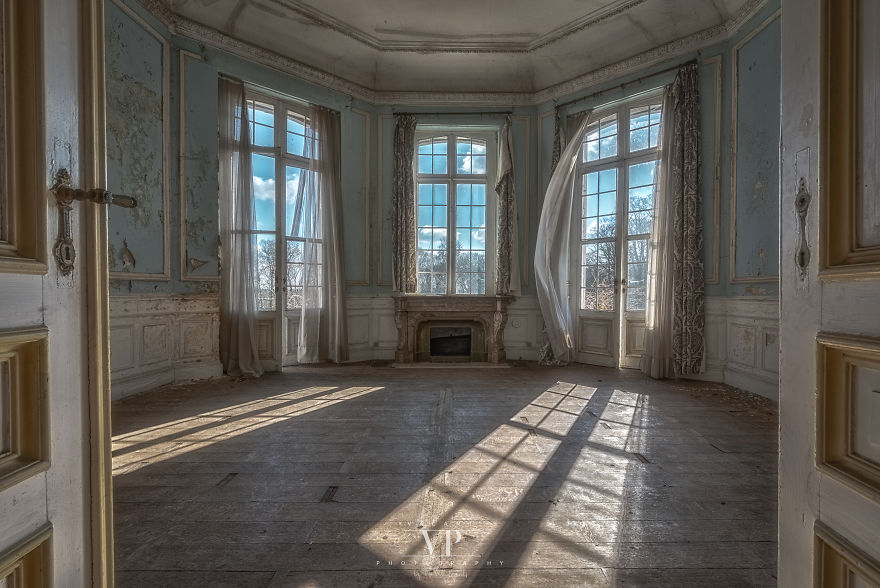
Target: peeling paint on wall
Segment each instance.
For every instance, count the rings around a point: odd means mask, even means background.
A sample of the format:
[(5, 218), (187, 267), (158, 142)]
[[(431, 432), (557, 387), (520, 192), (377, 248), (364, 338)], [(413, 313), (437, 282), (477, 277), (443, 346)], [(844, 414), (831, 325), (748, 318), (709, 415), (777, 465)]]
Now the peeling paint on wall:
[(736, 164), (735, 179), (735, 248), (733, 256), (734, 275), (738, 278), (778, 276), (777, 255), (767, 255), (766, 251), (776, 251), (778, 244), (779, 104), (780, 78), (780, 19), (777, 18), (740, 46), (734, 66), (738, 68), (737, 72), (735, 133), (736, 137), (736, 149), (732, 154)]
[[(164, 228), (165, 169), (164, 84), (165, 67), (162, 41), (111, 1), (105, 4), (106, 45), (107, 157), (108, 190), (128, 195), (137, 198), (138, 206), (130, 210), (112, 206), (109, 213), (109, 243), (120, 249), (125, 236), (131, 250), (138, 250), (140, 259), (137, 273), (161, 274), (165, 271)], [(110, 262), (110, 271), (121, 271), (125, 269), (120, 258), (114, 255)]]

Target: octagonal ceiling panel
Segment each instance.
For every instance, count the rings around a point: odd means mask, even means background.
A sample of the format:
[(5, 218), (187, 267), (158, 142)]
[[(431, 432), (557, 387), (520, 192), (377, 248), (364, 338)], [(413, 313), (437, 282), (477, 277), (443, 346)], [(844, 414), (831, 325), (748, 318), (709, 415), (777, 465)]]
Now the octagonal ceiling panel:
[(335, 76), (373, 92), (533, 93), (547, 90), (594, 71), (694, 35), (700, 35), (704, 43), (725, 33), (724, 25), (763, 4), (762, 0), (609, 0), (445, 0), (441, 2), (401, 0), (164, 0), (174, 15)]

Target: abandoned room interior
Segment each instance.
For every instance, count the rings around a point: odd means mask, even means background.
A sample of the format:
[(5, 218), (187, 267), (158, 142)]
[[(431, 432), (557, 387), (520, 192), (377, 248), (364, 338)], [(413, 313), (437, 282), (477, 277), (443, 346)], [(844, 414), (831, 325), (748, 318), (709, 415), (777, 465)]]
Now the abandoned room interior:
[(580, 0), (422, 3), (399, 0), (2, 0), (0, 200), (0, 587), (657, 586), (880, 586), (880, 43), (880, 4), (874, 0)]

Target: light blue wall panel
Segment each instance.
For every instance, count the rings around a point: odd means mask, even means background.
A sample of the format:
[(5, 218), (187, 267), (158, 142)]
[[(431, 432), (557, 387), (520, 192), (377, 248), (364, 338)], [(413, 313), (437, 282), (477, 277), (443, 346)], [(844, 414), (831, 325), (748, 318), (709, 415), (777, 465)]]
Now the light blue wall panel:
[(778, 199), (780, 95), (780, 19), (775, 18), (755, 34), (739, 42), (732, 50), (735, 70), (734, 143), (734, 217), (731, 227), (734, 237), (732, 282), (761, 278), (774, 279), (778, 276)]
[[(130, 195), (139, 201), (135, 209), (109, 208), (109, 263), (111, 272), (129, 272), (133, 274), (154, 274), (160, 277), (168, 271), (164, 241), (168, 211), (165, 191), (167, 170), (164, 147), (171, 137), (166, 136), (166, 77), (170, 63), (166, 63), (165, 45), (167, 41), (113, 2), (106, 2), (106, 39), (107, 163), (108, 189), (113, 192)], [(126, 247), (131, 256), (127, 264), (122, 258)]]
[(183, 88), (183, 151), (180, 158), (182, 171), (185, 222), (184, 257), (184, 275), (191, 279), (219, 276), (218, 249), (219, 229), (218, 206), (218, 124), (217, 75), (213, 68), (199, 59), (183, 54), (181, 61)]

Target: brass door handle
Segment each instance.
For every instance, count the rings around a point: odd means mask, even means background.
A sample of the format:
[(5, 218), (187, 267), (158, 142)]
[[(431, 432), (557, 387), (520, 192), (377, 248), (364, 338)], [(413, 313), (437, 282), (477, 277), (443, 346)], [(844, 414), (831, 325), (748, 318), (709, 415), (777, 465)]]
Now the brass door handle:
[(91, 201), (97, 204), (112, 204), (126, 208), (136, 208), (137, 200), (133, 197), (115, 194), (103, 189), (82, 190), (73, 188), (69, 171), (62, 167), (56, 172), (51, 191), (54, 193), (60, 214), (59, 233), (53, 251), (60, 273), (64, 276), (68, 276), (73, 272), (76, 255), (72, 234), (71, 205), (74, 200)]
[(60, 202), (72, 202), (73, 200), (90, 201), (100, 204), (111, 204), (127, 208), (135, 208), (137, 205), (137, 200), (129, 196), (114, 194), (106, 190), (99, 189), (83, 190), (63, 186), (55, 189), (56, 199)]

